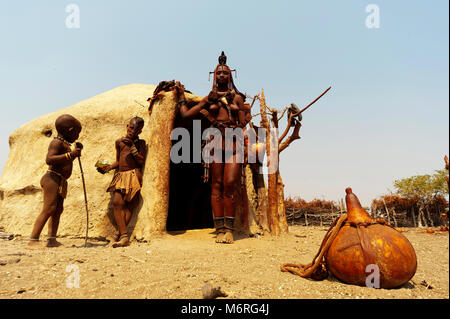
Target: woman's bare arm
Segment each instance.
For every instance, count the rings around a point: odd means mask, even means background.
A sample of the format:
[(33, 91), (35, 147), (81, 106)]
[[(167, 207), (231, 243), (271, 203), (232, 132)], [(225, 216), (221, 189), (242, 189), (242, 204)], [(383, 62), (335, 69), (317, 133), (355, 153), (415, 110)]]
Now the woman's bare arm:
[(194, 117), (199, 114), (202, 109), (209, 105), (209, 103), (207, 97), (205, 97), (198, 103), (189, 109), (186, 104), (183, 104), (180, 108), (180, 114), (181, 114), (183, 118), (190, 118)]
[(246, 114), (247, 110), (246, 110), (244, 105), (244, 101), (243, 97), (239, 94), (236, 94), (233, 103), (238, 106), (239, 109), (238, 114), (239, 124), (240, 122), (243, 126), (247, 125)]

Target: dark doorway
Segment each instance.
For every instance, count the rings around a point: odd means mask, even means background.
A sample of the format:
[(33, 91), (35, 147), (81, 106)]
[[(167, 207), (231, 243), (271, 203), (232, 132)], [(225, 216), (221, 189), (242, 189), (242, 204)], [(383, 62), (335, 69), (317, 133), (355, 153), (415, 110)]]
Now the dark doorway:
[[(194, 229), (213, 228), (213, 222), (212, 211), (210, 201), (210, 183), (203, 183), (203, 177), (204, 169), (202, 163), (193, 163), (193, 139), (198, 137), (193, 136), (193, 120), (183, 120), (179, 114), (178, 114), (175, 120), (174, 127), (184, 127), (189, 131), (191, 141), (190, 154), (191, 156), (190, 163), (182, 163), (176, 164), (172, 162), (170, 166), (169, 207), (168, 217), (166, 227), (167, 231), (176, 231)], [(208, 125), (203, 119), (202, 124), (202, 132)], [(174, 139), (173, 144), (179, 142)]]

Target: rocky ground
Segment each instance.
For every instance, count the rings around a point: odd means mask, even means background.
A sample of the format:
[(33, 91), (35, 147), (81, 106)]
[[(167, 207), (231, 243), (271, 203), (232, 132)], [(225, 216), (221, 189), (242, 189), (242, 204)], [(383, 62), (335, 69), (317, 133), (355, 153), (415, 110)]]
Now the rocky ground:
[[(449, 232), (426, 233), (424, 229), (404, 229), (403, 234), (413, 243), (418, 259), (418, 269), (412, 280), (400, 288), (390, 290), (361, 287), (344, 284), (332, 277), (320, 282), (313, 281), (280, 271), (280, 265), (287, 262), (306, 263), (311, 261), (318, 249), (327, 227), (316, 227), (292, 226), (289, 234), (276, 238), (269, 236), (237, 239), (233, 245), (219, 245), (214, 242), (213, 229), (197, 230), (163, 235), (155, 238), (149, 243), (134, 243), (128, 248), (108, 248), (105, 242), (91, 240), (89, 247), (84, 248), (84, 239), (70, 238), (59, 239), (67, 248), (54, 248), (41, 251), (29, 251), (24, 249), (26, 242), (21, 236), (12, 240), (0, 239), (0, 299), (58, 298), (150, 298), (154, 299), (189, 298), (202, 298), (202, 287), (208, 282), (215, 286), (220, 286), (229, 298), (306, 299), (313, 298), (340, 299), (344, 298), (365, 299), (449, 299)], [(79, 289), (76, 279), (79, 273)]]

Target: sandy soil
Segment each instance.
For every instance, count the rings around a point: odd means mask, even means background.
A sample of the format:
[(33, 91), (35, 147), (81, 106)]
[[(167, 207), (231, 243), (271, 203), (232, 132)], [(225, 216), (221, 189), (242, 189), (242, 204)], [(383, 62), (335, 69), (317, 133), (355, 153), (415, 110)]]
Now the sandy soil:
[[(280, 265), (287, 262), (308, 263), (314, 256), (326, 231), (325, 227), (292, 226), (289, 234), (276, 238), (269, 236), (254, 238), (240, 238), (232, 245), (219, 245), (214, 242), (213, 229), (196, 230), (160, 236), (147, 243), (134, 243), (128, 248), (107, 248), (105, 242), (91, 240), (91, 247), (84, 248), (84, 239), (68, 238), (58, 239), (67, 247), (35, 251), (25, 250), (26, 240), (19, 238), (0, 241), (0, 298), (140, 298), (168, 299), (175, 298), (202, 298), (202, 288), (206, 281), (222, 288), (229, 298), (274, 299), (344, 298), (421, 299), (449, 298), (449, 232), (428, 234), (421, 230), (407, 229), (402, 233), (412, 242), (418, 257), (418, 269), (413, 279), (401, 288), (388, 290), (361, 287), (344, 284), (332, 277), (320, 282), (313, 281), (280, 271)], [(72, 283), (78, 269), (80, 277), (79, 288), (68, 288), (66, 280)]]

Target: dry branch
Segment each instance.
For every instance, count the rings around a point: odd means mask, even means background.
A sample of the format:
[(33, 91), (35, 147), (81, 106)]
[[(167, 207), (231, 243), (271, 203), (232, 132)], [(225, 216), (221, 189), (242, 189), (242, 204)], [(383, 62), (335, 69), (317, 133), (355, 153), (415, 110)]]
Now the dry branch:
[(296, 122), (295, 127), (291, 136), (289, 136), (287, 140), (283, 142), (279, 146), (278, 152), (280, 153), (285, 149), (295, 140), (300, 139), (299, 132), (299, 131), (301, 127), (301, 123), (297, 121)]

